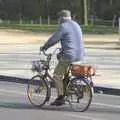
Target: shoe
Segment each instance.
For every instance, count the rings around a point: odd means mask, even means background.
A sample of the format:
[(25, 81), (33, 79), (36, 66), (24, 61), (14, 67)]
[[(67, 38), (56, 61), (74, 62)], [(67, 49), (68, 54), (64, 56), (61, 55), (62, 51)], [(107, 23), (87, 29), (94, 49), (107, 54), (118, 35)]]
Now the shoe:
[(59, 97), (55, 99), (55, 101), (50, 104), (52, 105), (60, 106), (64, 104), (65, 104), (64, 96), (60, 95)]

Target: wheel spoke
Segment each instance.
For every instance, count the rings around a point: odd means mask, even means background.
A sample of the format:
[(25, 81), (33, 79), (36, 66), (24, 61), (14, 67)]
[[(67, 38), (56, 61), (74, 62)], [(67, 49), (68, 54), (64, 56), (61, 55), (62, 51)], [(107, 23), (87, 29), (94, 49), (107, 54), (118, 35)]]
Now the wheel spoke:
[(41, 107), (46, 103), (48, 96), (49, 98), (49, 93), (50, 91), (46, 82), (43, 78), (42, 76), (37, 75), (35, 76), (30, 80), (29, 79), (27, 93), (30, 103), (37, 107)]
[(87, 81), (83, 79), (75, 78), (77, 79), (73, 78), (75, 79), (71, 80), (66, 89), (66, 92), (67, 98), (71, 107), (73, 107), (71, 108), (75, 110), (73, 111), (84, 111), (88, 109), (88, 108), (91, 103), (92, 97), (92, 93), (91, 88)]

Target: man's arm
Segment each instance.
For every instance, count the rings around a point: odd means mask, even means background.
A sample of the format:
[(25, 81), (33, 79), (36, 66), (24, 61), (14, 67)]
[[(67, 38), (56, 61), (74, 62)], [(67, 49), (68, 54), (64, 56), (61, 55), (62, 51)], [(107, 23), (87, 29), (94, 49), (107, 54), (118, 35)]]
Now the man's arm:
[(62, 38), (64, 31), (64, 27), (61, 25), (59, 29), (51, 36), (45, 44), (44, 43), (43, 49), (46, 50), (55, 44)]

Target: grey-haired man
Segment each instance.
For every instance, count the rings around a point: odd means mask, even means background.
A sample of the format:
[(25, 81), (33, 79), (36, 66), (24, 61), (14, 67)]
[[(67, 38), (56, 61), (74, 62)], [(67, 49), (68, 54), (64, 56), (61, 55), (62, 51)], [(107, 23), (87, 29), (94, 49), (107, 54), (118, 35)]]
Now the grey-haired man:
[(55, 85), (58, 91), (58, 97), (56, 99), (51, 105), (55, 105), (57, 106), (61, 105), (65, 103), (64, 98), (64, 93), (63, 76), (66, 72), (69, 65), (73, 62), (79, 61), (83, 59), (84, 53), (84, 43), (81, 29), (78, 23), (77, 23), (71, 19), (71, 12), (68, 10), (63, 10), (58, 13), (59, 18), (60, 26), (56, 32), (52, 35), (44, 45), (44, 46), (39, 49), (43, 50), (47, 50), (50, 47), (57, 43), (59, 41), (60, 41), (62, 48), (61, 52), (59, 54), (59, 62), (54, 71), (54, 79)]

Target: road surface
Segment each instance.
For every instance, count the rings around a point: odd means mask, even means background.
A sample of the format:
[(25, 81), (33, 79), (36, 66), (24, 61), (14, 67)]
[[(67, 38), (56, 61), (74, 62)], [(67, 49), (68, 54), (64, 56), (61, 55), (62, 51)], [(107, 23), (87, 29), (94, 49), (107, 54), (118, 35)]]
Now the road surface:
[[(26, 44), (28, 45), (22, 44), (13, 45), (11, 44), (3, 44), (5, 45), (0, 45), (1, 46), (0, 59), (0, 75), (12, 76), (26, 78), (30, 78), (35, 74), (30, 71), (31, 65), (31, 61), (38, 60), (43, 58), (43, 56), (39, 56), (39, 50), (40, 44)], [(116, 88), (120, 89), (120, 83), (119, 78), (120, 80), (120, 73), (119, 75), (120, 69), (120, 50), (99, 49), (90, 49), (86, 48), (85, 51), (85, 60), (87, 64), (91, 64), (95, 67), (96, 71), (96, 76), (93, 78), (96, 85), (110, 88)], [(55, 60), (54, 56), (52, 60), (54, 64), (56, 60)], [(51, 52), (54, 48), (52, 48), (47, 52)]]
[(87, 111), (83, 112), (73, 112), (71, 108), (67, 106), (64, 105), (60, 107), (53, 107), (48, 105), (45, 105), (43, 109), (38, 109), (33, 107), (29, 102), (27, 98), (26, 93), (27, 85), (25, 84), (14, 83), (8, 82), (2, 82), (1, 80), (0, 85), (0, 119), (3, 120), (22, 120), (20, 119), (27, 120), (57, 120), (100, 120), (119, 120), (120, 116), (120, 97), (118, 96), (105, 95), (101, 94), (96, 94), (94, 95), (92, 103), (90, 107)]

